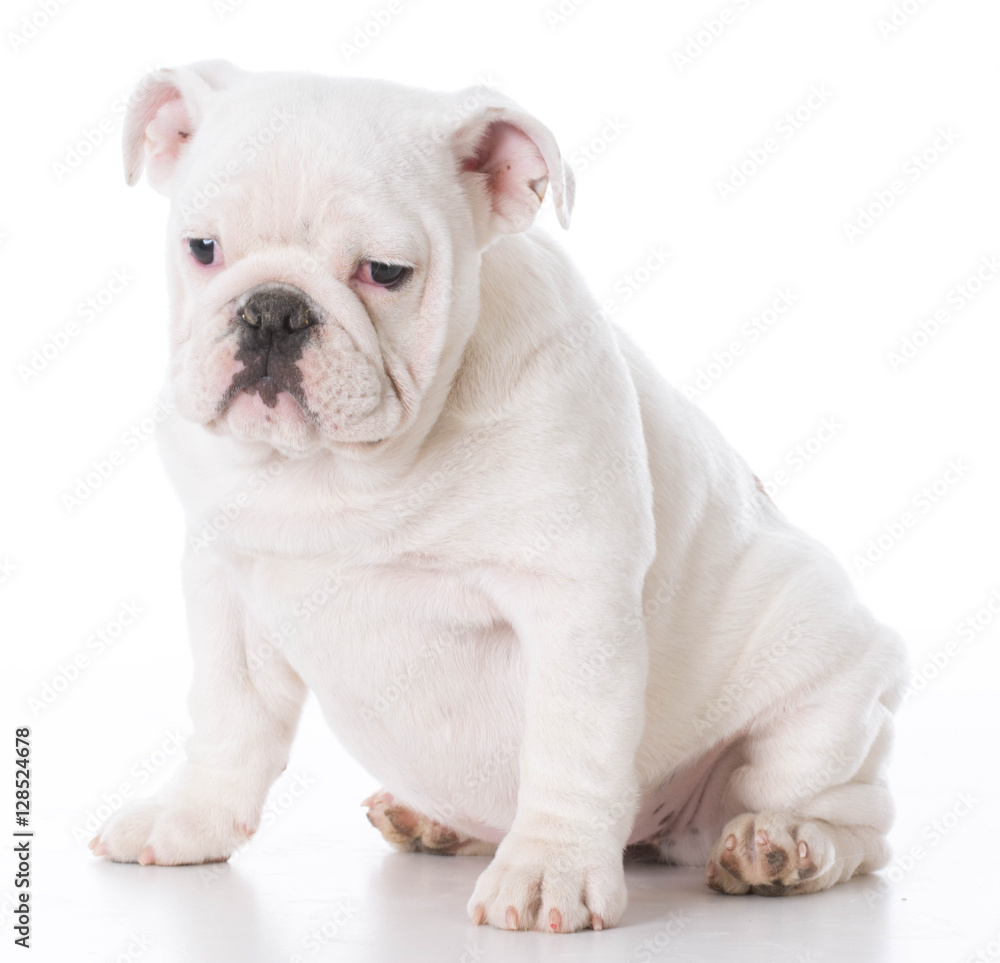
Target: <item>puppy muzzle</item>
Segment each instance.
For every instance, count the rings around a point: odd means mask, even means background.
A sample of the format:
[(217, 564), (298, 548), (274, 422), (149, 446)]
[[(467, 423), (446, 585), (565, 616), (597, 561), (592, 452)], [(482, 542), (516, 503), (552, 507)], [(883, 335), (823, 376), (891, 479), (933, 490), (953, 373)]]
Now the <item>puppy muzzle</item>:
[(305, 409), (306, 405), (302, 387), (302, 372), (297, 364), (315, 328), (322, 323), (320, 309), (302, 290), (288, 284), (269, 284), (252, 289), (238, 304), (235, 313), (238, 345), (234, 358), (245, 366), (234, 377), (222, 400), (222, 408), (226, 407), (239, 392), (257, 393), (268, 407), (276, 407), (278, 392), (287, 391)]

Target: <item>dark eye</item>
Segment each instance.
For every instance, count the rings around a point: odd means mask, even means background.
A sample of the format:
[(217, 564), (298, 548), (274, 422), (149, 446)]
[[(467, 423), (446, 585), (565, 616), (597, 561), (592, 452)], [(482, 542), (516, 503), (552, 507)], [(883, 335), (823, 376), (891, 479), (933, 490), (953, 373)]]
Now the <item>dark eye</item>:
[(216, 243), (213, 239), (203, 238), (191, 238), (189, 241), (189, 247), (192, 254), (197, 261), (203, 265), (211, 265), (215, 259), (216, 251)]
[(370, 272), (372, 281), (378, 284), (388, 286), (400, 280), (407, 274), (410, 269), (404, 266), (389, 264), (381, 262), (370, 261)]

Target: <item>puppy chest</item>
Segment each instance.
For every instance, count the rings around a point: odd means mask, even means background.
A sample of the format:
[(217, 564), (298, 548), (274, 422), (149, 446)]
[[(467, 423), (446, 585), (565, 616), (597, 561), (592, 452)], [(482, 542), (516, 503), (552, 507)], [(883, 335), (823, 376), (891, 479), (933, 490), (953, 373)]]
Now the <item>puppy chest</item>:
[(525, 672), (520, 646), (510, 627), (482, 594), (460, 577), (403, 566), (344, 567), (284, 563), (280, 566), (255, 566), (252, 619), (271, 647), (280, 651), (317, 696), (327, 718), (345, 745), (376, 773), (381, 762), (395, 773), (411, 768), (427, 775), (428, 768), (455, 766), (484, 753), (494, 755), (521, 742)]

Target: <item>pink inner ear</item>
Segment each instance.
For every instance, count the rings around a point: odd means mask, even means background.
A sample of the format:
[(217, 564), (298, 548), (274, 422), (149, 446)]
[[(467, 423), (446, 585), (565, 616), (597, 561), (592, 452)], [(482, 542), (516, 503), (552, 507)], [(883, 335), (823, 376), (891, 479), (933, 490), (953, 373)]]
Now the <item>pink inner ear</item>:
[(192, 120), (179, 94), (160, 106), (152, 121), (147, 125), (145, 132), (150, 181), (154, 184), (167, 178), (178, 158), (182, 147), (192, 133)]
[(462, 165), (465, 170), (482, 172), (487, 175), (493, 210), (516, 230), (523, 230), (534, 217), (543, 195), (548, 173), (547, 165), (533, 140), (519, 128), (507, 122), (498, 121), (489, 125), (477, 148), (475, 156), (465, 160)]

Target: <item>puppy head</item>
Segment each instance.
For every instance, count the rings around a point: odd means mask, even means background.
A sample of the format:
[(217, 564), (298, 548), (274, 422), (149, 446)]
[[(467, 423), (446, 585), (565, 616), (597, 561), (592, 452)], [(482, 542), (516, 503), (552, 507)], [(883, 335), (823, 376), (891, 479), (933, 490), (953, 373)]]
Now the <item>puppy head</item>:
[(125, 177), (131, 186), (145, 170), (150, 184), (171, 199), (168, 250), (172, 305), (170, 376), (179, 413), (217, 433), (268, 444), (290, 457), (326, 449), (364, 458), (402, 435), (430, 427), (440, 410), (478, 314), (480, 252), (501, 235), (529, 227), (549, 185), (563, 227), (572, 207), (572, 179), (547, 128), (485, 87), (448, 96), (372, 80), (327, 78), (304, 74), (252, 74), (215, 60), (151, 74), (140, 83), (129, 105), (124, 134)]

